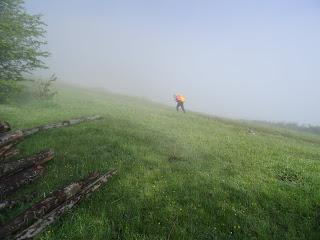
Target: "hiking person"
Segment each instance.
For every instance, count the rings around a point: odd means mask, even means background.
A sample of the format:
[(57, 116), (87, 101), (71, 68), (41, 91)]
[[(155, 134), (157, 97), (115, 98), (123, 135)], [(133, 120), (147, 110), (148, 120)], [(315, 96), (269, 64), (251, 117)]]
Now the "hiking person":
[(185, 114), (185, 110), (184, 107), (185, 97), (183, 95), (179, 94), (178, 95), (174, 95), (174, 98), (177, 103), (176, 109), (178, 113), (179, 109), (180, 107), (181, 109)]

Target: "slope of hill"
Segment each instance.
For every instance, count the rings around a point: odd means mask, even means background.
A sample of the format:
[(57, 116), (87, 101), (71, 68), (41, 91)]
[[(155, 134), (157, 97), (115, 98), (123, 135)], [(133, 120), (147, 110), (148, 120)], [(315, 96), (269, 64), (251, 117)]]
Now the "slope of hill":
[[(41, 235), (40, 239), (320, 239), (320, 138), (273, 129), (254, 126), (252, 131), (249, 125), (193, 113), (176, 113), (174, 109), (134, 98), (64, 86), (59, 88), (59, 94), (52, 101), (39, 102), (29, 99), (22, 99), (19, 104), (0, 105), (0, 118), (9, 122), (15, 128), (27, 128), (37, 125), (85, 115), (98, 114), (103, 116), (102, 120), (37, 134), (20, 145), (21, 154), (25, 155), (49, 147), (55, 149), (56, 155), (54, 160), (48, 164), (44, 176), (17, 194), (22, 196), (37, 190), (41, 195), (34, 202), (51, 191), (82, 177), (95, 170), (106, 171), (112, 168), (118, 169), (118, 175), (105, 186), (84, 201), (71, 213), (67, 214), (56, 224)], [(0, 217), (2, 223), (11, 218), (33, 203), (30, 203), (18, 207)]]

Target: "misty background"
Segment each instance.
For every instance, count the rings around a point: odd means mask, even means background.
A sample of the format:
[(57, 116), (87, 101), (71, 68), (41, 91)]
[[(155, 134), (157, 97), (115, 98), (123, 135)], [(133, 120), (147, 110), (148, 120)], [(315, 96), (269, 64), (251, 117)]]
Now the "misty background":
[(47, 24), (47, 49), (52, 55), (46, 62), (50, 68), (47, 72), (38, 72), (39, 76), (55, 72), (61, 81), (96, 88), (103, 88), (113, 92), (142, 97), (158, 102), (174, 106), (172, 95), (179, 92), (186, 96), (186, 109), (233, 118), (294, 122), (320, 125), (319, 103), (320, 75), (320, 2), (315, 0), (226, 1), (190, 1), (184, 0), (140, 1), (58, 0), (52, 1), (26, 0), (25, 6), (30, 13), (43, 13), (43, 19)]

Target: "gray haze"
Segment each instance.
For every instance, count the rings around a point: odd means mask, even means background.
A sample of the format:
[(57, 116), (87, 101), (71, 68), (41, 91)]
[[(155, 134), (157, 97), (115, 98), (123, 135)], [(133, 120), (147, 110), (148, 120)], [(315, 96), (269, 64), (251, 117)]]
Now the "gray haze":
[(320, 113), (319, 109), (320, 67), (320, 4), (316, 1), (275, 0), (271, 1), (123, 1), (90, 1), (62, 0), (52, 1), (28, 0), (25, 7), (33, 13), (42, 13), (48, 26), (48, 50), (53, 54), (48, 61), (50, 72), (55, 72), (61, 81), (87, 86), (101, 88), (124, 94), (142, 97), (173, 106), (172, 95), (177, 92), (186, 95), (186, 108), (215, 115), (235, 118), (320, 124)]

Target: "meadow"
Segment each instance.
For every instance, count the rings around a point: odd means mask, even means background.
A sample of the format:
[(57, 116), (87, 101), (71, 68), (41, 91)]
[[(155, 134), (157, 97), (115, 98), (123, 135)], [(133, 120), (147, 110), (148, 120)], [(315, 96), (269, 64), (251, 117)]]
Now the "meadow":
[(14, 130), (86, 115), (100, 114), (104, 119), (64, 128), (51, 130), (34, 135), (18, 146), (22, 155), (32, 154), (45, 148), (53, 148), (57, 156), (46, 165), (44, 176), (16, 194), (16, 197), (28, 195), (33, 192), (40, 193), (34, 199), (2, 214), (0, 218), (1, 224), (10, 219), (52, 191), (69, 183), (84, 177), (93, 171), (105, 172), (111, 169), (117, 169), (118, 173), (111, 181), (83, 201), (74, 209), (63, 216), (61, 220), (45, 231), (39, 238), (43, 240), (80, 239), (258, 239), (320, 239), (320, 136), (236, 121), (190, 112), (186, 114), (175, 112), (175, 106), (169, 107), (136, 98), (117, 95), (97, 90), (89, 90), (63, 85), (58, 87), (58, 95), (47, 101), (38, 101), (27, 95), (13, 102), (0, 105), (0, 119), (10, 122)]

